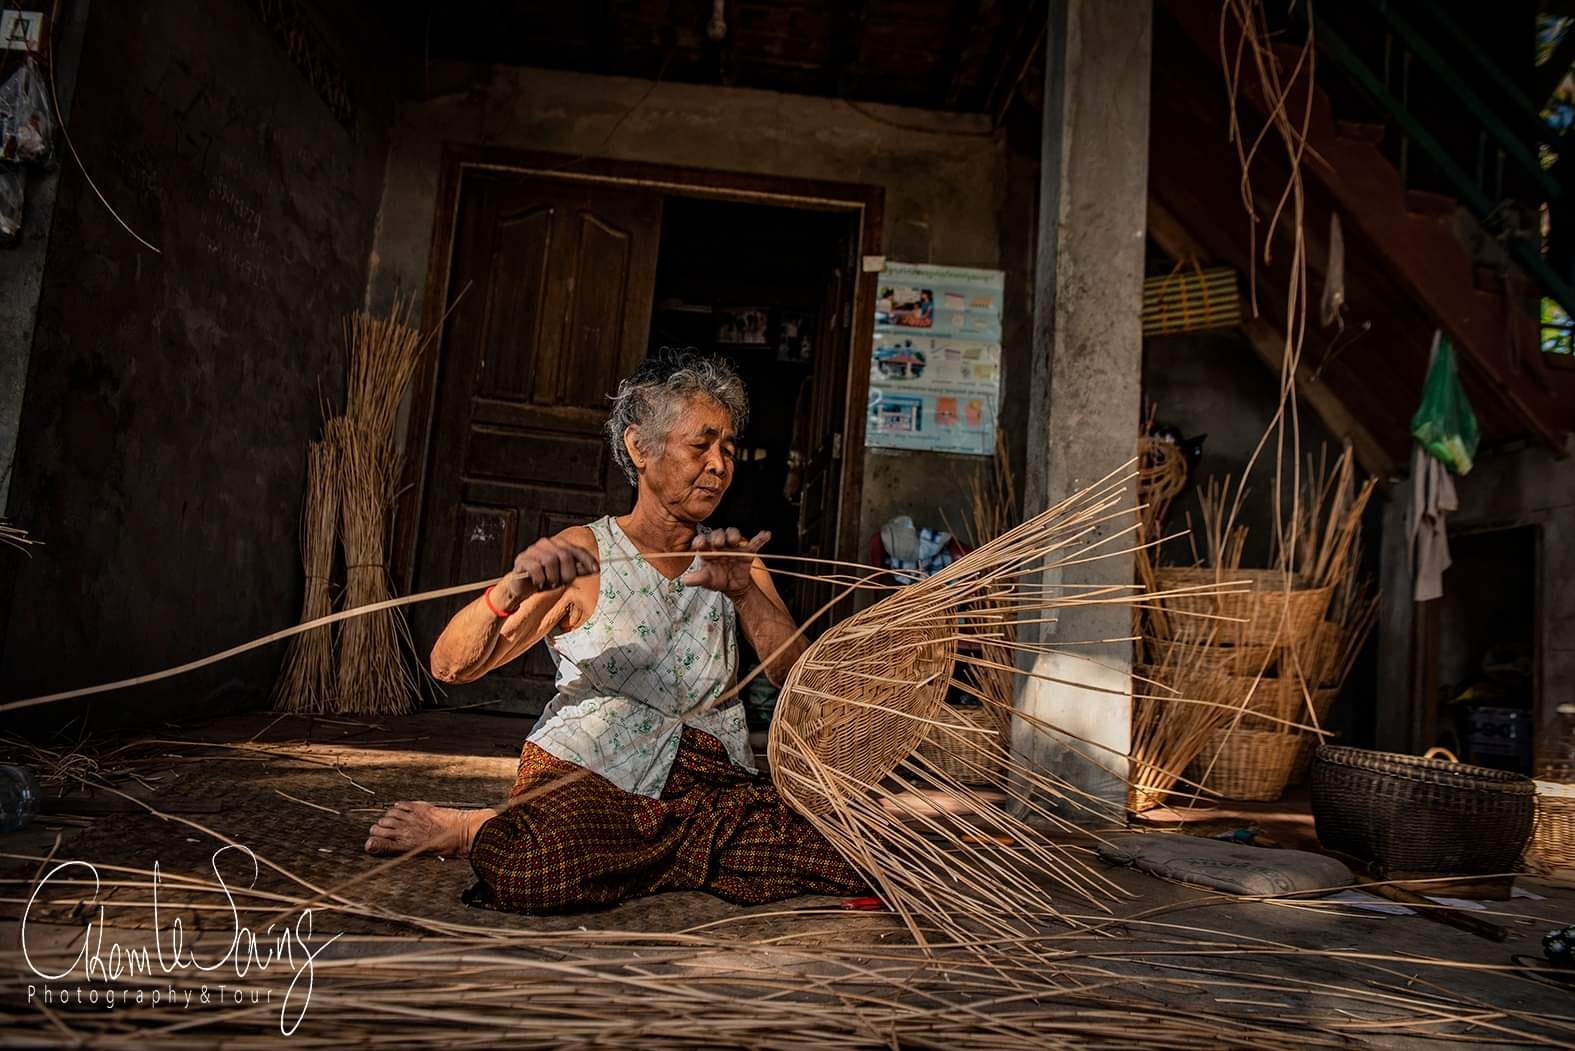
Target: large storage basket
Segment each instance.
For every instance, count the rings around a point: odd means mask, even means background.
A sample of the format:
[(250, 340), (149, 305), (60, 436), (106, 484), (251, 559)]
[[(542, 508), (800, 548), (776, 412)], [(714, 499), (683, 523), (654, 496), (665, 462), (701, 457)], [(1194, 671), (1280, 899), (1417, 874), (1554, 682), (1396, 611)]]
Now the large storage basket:
[(1312, 806), (1319, 840), (1325, 847), (1370, 863), (1378, 874), (1489, 875), (1514, 872), (1533, 828), (1535, 786), (1530, 779), (1514, 773), (1433, 758), (1434, 752), (1418, 757), (1325, 744), (1318, 750), (1311, 771)]

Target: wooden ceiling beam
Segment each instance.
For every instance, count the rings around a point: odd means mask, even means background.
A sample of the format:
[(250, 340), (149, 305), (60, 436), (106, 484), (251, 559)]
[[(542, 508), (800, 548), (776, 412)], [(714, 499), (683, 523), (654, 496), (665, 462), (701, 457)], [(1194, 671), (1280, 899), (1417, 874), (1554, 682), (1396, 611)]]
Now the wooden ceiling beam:
[(1020, 29), (1005, 48), (985, 102), (985, 110), (992, 115), (995, 125), (1000, 125), (1024, 78), (1032, 67), (1043, 46), (1048, 17), (1049, 3), (1030, 3), (1018, 21)]
[(977, 85), (979, 67), (986, 63), (996, 49), (996, 38), (1000, 35), (1001, 21), (1000, 13), (1007, 0), (982, 0), (976, 5), (960, 2), (956, 5), (951, 22), (946, 59), (937, 71), (937, 79), (944, 82), (944, 90), (936, 92), (943, 98), (943, 108), (954, 110), (959, 108), (970, 85)]
[(850, 81), (862, 57), (867, 11), (867, 0), (849, 0), (844, 6), (843, 16), (836, 35), (836, 57), (833, 64), (835, 75), (835, 93), (837, 97), (846, 99), (849, 94)]

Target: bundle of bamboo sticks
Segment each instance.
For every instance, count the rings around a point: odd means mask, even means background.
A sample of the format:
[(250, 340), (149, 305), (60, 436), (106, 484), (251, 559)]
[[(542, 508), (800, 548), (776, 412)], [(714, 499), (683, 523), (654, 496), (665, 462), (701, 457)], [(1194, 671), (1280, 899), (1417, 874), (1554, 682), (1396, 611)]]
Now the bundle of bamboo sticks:
[[(307, 624), (332, 612), (333, 600), (331, 588), (340, 497), (340, 457), (337, 444), (327, 439), (308, 445), (307, 484), (302, 519), (302, 556), (305, 578), (304, 595), (300, 621)], [(273, 698), (275, 710), (311, 713), (332, 711), (337, 693), (333, 660), (333, 640), (330, 627), (321, 626), (290, 638), (284, 664), (275, 685)]]
[[(335, 540), (340, 540), (344, 575), (343, 609), (382, 604), (391, 594), (386, 548), (392, 493), (398, 473), (392, 439), (397, 410), (425, 343), (410, 322), (411, 300), (396, 297), (388, 318), (357, 312), (344, 320), (348, 362), (345, 414), (324, 423), (324, 440), (309, 447), (307, 492), (303, 514), (303, 560), (306, 579), (302, 623), (322, 617), (332, 610), (330, 581), (335, 562)], [(273, 694), (276, 710), (362, 714), (399, 714), (415, 710), (420, 686), (405, 655), (411, 649), (407, 624), (399, 609), (385, 608), (343, 621), (336, 640), (325, 625), (293, 638)]]
[(0, 544), (17, 548), (25, 553), (29, 547), (39, 542), (30, 537), (26, 530), (13, 526), (4, 519), (0, 519)]

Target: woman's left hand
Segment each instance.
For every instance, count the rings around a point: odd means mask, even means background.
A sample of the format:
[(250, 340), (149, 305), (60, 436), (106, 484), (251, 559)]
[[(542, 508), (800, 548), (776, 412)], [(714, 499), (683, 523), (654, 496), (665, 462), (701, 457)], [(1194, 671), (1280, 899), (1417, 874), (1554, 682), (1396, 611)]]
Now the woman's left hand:
[[(744, 557), (743, 553), (753, 556), (770, 540), (771, 534), (763, 530), (747, 542), (738, 529), (730, 527), (695, 536), (690, 548), (701, 553), (699, 567), (679, 578), (684, 585), (701, 587), (720, 592), (737, 601), (747, 595), (753, 585), (751, 573), (754, 557)], [(707, 558), (704, 553), (709, 551), (729, 551), (741, 554), (725, 557)]]

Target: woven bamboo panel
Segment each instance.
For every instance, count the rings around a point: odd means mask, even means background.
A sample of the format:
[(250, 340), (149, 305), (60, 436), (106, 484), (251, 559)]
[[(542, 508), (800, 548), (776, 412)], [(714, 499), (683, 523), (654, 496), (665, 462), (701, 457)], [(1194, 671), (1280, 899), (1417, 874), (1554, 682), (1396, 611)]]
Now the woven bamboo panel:
[(1142, 318), (1144, 335), (1181, 333), (1231, 327), (1239, 323), (1241, 311), (1237, 273), (1227, 266), (1207, 269), (1178, 270), (1170, 274), (1151, 277), (1144, 281)]
[[(856, 784), (878, 784), (919, 747), (935, 723), (948, 722), (944, 703), (956, 654), (955, 625), (942, 623), (922, 627), (884, 626), (847, 621), (823, 635), (813, 652), (795, 664), (783, 686), (774, 718), (773, 739), (789, 729), (818, 761)], [(772, 753), (774, 778), (792, 780), (796, 786), (792, 796), (796, 804), (822, 814), (835, 808), (841, 787), (819, 785), (819, 774), (792, 749)]]

